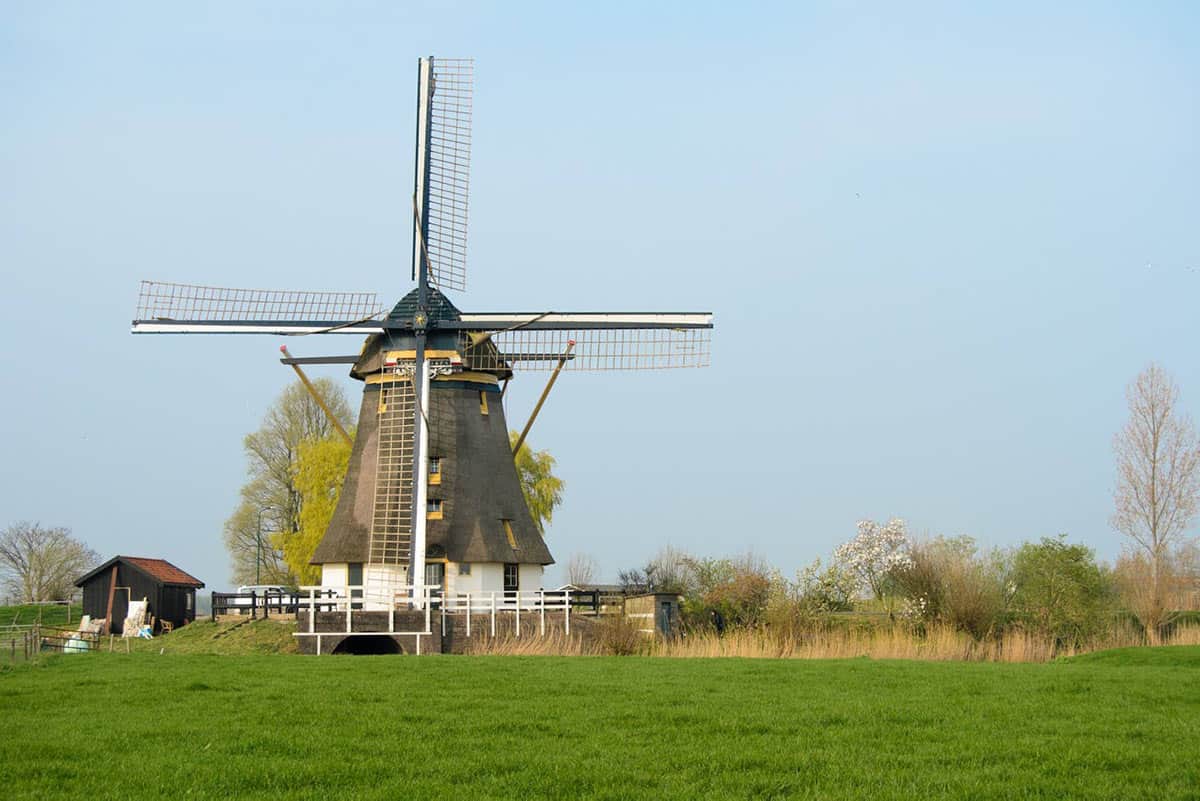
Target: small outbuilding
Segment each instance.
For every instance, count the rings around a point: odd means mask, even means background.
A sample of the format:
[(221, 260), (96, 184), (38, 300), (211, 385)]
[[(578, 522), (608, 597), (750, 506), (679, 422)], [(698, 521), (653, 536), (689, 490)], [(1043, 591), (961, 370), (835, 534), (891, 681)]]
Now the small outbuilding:
[(205, 584), (164, 559), (123, 556), (115, 556), (78, 579), (74, 585), (82, 589), (83, 613), (97, 620), (109, 618), (111, 633), (121, 633), (130, 601), (147, 600), (149, 614), (155, 618), (155, 632), (161, 631), (163, 622), (169, 622), (174, 628), (194, 621), (196, 613), (195, 592)]

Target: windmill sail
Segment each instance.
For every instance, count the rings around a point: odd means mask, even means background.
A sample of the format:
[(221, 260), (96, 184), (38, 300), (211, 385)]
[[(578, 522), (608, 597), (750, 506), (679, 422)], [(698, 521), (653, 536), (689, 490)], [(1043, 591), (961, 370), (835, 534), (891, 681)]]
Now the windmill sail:
[(390, 375), (391, 380), (380, 384), (377, 412), (378, 437), (373, 512), (369, 543), (369, 564), (407, 566), (411, 556), (413, 484), (412, 480), (415, 400), (413, 383), (408, 376)]
[[(422, 257), (427, 254), (429, 283), (442, 289), (466, 290), (466, 253), (473, 87), (473, 59), (422, 59), (420, 75), (417, 146), (416, 207), (421, 228), (414, 250), (414, 279), (419, 270)], [(421, 252), (421, 238), (424, 243), (425, 254)]]
[(539, 315), (463, 314), (457, 325), (483, 328), (464, 332), (459, 340), (464, 366), (469, 369), (489, 371), (507, 368), (525, 371), (547, 371), (555, 369), (569, 342), (575, 345), (563, 368), (575, 371), (649, 370), (708, 367), (711, 356), (712, 315), (705, 313), (595, 313), (577, 314), (548, 313)]
[(374, 333), (383, 329), (371, 322), (385, 313), (376, 293), (247, 289), (151, 281), (141, 281), (132, 331), (136, 333), (247, 333), (278, 334), (313, 333)]

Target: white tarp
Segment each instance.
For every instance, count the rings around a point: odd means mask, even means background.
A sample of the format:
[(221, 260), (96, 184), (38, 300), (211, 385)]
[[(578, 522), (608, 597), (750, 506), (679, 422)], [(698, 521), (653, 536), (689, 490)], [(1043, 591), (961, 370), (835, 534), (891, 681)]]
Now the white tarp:
[(122, 637), (138, 637), (145, 619), (148, 605), (146, 600), (139, 601), (130, 601), (126, 617), (123, 624)]

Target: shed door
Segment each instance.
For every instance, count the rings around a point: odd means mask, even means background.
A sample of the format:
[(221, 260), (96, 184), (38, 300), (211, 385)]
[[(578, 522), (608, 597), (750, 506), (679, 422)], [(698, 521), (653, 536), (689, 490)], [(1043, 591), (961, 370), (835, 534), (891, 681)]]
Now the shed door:
[(671, 601), (661, 601), (659, 606), (658, 625), (659, 632), (665, 636), (670, 636), (672, 632), (673, 618), (673, 605)]

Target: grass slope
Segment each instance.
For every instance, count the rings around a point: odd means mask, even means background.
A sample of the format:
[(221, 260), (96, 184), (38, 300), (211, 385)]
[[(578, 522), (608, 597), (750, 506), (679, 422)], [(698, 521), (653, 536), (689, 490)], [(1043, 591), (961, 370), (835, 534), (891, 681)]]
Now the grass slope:
[(82, 610), (81, 605), (77, 603), (70, 606), (54, 604), (38, 604), (0, 605), (0, 625), (6, 626), (11, 625), (27, 626), (39, 621), (43, 626), (68, 627), (74, 628), (78, 626)]
[[(161, 635), (151, 640), (130, 640), (131, 650), (157, 653), (161, 650), (165, 654), (209, 654), (218, 655), (279, 654), (298, 653), (296, 638), (292, 636), (296, 629), (295, 621), (287, 619), (224, 619), (216, 623), (206, 620), (198, 620), (167, 635)], [(124, 651), (124, 644), (118, 641), (114, 648)], [(107, 640), (101, 643), (102, 650), (107, 648)]]
[(293, 658), (142, 653), (60, 657), (0, 672), (0, 784), (7, 798), (398, 798), (906, 798), (1195, 798), (1200, 781), (1200, 688), (1195, 680), (1200, 648), (1174, 649), (1169, 660), (1082, 660), (1041, 665), (789, 660), (501, 657), (349, 657)]

